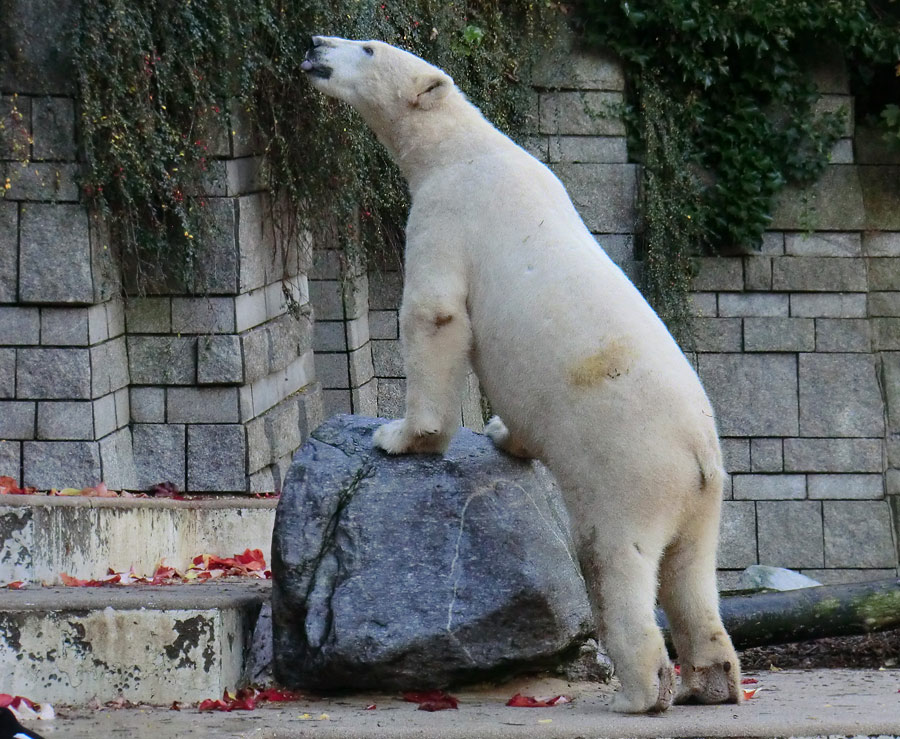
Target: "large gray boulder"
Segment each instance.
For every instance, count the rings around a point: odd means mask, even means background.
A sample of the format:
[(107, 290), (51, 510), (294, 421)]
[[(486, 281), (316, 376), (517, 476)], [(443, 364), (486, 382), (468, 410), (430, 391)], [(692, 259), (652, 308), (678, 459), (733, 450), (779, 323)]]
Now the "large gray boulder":
[(464, 429), (458, 433), (446, 455), (388, 456), (372, 448), (372, 432), (384, 420), (345, 415), (334, 417), (319, 427), (294, 458), (277, 510), (272, 551), (274, 659), (275, 677), (286, 686), (327, 690), (349, 688), (408, 689), (432, 688), (551, 666), (578, 648), (593, 630), (584, 584), (573, 551), (565, 509), (553, 480), (540, 464), (517, 460), (498, 452), (487, 438)]

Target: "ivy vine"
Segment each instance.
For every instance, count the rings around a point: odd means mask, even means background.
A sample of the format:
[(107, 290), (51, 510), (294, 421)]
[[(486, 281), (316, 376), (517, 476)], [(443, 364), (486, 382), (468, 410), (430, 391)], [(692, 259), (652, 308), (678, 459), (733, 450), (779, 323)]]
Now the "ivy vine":
[[(644, 165), (642, 195), (645, 292), (676, 333), (682, 333), (686, 319), (691, 256), (701, 248), (715, 252), (758, 247), (771, 220), (776, 195), (789, 183), (809, 183), (821, 173), (840, 134), (843, 111), (816, 113), (818, 96), (808, 69), (811, 55), (844, 55), (858, 87), (863, 88), (886, 69), (893, 72), (900, 59), (900, 0), (580, 0), (579, 10), (587, 43), (616, 51), (625, 63), (630, 86), (630, 149)], [(896, 105), (882, 110), (883, 122), (897, 125)]]
[(208, 196), (222, 176), (217, 157), (228, 157), (228, 132), (236, 117), (248, 121), (265, 159), (264, 176), (282, 217), (272, 220), (285, 226), (280, 238), (296, 245), (312, 227), (320, 230), (316, 237), (338, 240), (348, 251), (397, 244), (407, 205), (407, 192), (399, 173), (352, 110), (313, 91), (299, 69), (312, 34), (379, 39), (405, 47), (443, 67), (498, 126), (512, 135), (525, 129), (530, 99), (525, 73), (541, 49), (557, 5), (546, 0), (523, 3), (494, 0), (331, 0), (95, 0), (83, 3), (75, 57), (82, 104), (81, 134), (87, 169), (83, 187), (92, 205), (104, 214), (143, 285), (172, 280), (191, 289), (207, 241), (216, 238), (214, 202)]

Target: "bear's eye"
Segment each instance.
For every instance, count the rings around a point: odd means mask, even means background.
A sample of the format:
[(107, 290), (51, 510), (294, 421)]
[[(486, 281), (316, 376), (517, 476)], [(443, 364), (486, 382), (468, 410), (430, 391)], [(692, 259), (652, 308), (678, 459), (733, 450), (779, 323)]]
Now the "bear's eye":
[(372, 56), (374, 55), (374, 48), (368, 45), (363, 47), (363, 50), (367, 55)]

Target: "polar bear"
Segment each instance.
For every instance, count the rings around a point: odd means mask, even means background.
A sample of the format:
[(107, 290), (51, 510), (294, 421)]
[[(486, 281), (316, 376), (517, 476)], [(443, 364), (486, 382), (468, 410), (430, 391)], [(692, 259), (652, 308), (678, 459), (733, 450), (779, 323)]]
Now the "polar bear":
[[(540, 458), (558, 478), (570, 513), (576, 545), (599, 628), (621, 684), (611, 707), (622, 712), (663, 711), (676, 702), (740, 702), (740, 664), (719, 616), (715, 559), (724, 473), (713, 411), (696, 374), (657, 315), (589, 233), (559, 180), (544, 166), (486, 121), (443, 71), (407, 52), (381, 42), (317, 36), (301, 67), (314, 87), (355, 107), (393, 157), (408, 181), (412, 203), (406, 231), (405, 280), (400, 317), (407, 380), (406, 417), (379, 427), (373, 443), (390, 454), (443, 452), (458, 428), (458, 406), (470, 360), (498, 416), (484, 430), (498, 447), (514, 455)], [(681, 687), (675, 696), (676, 677), (654, 615), (656, 596), (666, 612), (681, 666)]]

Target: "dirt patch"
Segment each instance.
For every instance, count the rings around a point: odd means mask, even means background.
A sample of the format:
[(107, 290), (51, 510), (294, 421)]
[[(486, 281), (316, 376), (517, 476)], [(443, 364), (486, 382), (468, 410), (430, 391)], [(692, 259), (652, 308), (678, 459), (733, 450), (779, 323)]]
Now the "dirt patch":
[(873, 634), (854, 636), (825, 638), (788, 644), (747, 649), (740, 653), (741, 665), (744, 670), (764, 670), (774, 666), (780, 668), (847, 668), (856, 669), (900, 666), (900, 629)]

